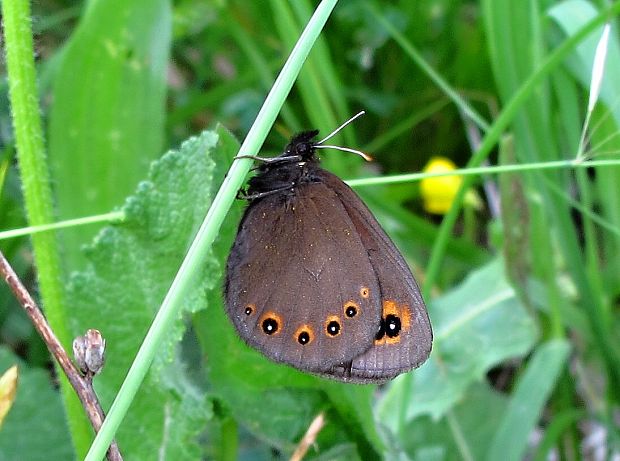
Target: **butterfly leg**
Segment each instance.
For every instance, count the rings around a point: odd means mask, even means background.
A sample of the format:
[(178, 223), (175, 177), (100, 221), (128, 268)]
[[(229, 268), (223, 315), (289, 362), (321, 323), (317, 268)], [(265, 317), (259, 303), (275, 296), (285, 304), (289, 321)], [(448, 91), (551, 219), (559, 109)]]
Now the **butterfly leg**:
[(248, 194), (245, 190), (241, 189), (239, 191), (236, 198), (251, 201), (257, 199), (262, 198), (266, 196), (277, 194), (291, 189), (291, 186), (287, 186), (280, 188), (264, 192), (256, 193), (252, 194)]
[(262, 162), (267, 164), (282, 163), (292, 163), (297, 162), (302, 160), (302, 157), (299, 155), (283, 157), (275, 157), (269, 158), (252, 155), (238, 155), (233, 159), (247, 159), (245, 158), (251, 159)]
[(342, 364), (343, 370), (343, 378), (345, 378), (346, 379), (351, 378), (352, 372), (352, 361), (347, 361), (349, 362), (345, 362)]

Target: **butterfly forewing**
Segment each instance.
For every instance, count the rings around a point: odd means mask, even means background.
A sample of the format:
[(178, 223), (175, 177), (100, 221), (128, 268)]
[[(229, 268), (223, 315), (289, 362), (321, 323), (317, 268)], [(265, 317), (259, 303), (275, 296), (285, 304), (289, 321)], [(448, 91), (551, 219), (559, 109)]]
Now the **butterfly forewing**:
[(369, 348), (380, 326), (381, 308), (379, 283), (365, 247), (342, 203), (331, 188), (320, 182), (313, 182), (298, 186), (293, 194), (286, 196), (274, 194), (253, 202), (246, 212), (228, 263), (226, 293), (228, 313), (242, 338), (271, 358), (313, 372), (326, 372), (339, 363), (351, 361)]

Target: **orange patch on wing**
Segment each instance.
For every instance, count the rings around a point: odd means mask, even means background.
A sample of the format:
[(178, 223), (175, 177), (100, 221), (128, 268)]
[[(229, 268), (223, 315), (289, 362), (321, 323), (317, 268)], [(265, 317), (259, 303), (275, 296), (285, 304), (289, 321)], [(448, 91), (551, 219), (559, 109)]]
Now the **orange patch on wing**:
[(398, 344), (401, 338), (400, 335), (395, 337), (391, 338), (387, 336), (384, 336), (384, 338), (380, 340), (375, 342), (376, 345), (383, 345), (381, 344), (390, 345)]
[(384, 332), (383, 336), (379, 339), (375, 339), (374, 344), (377, 345), (389, 345), (398, 344), (401, 339), (402, 333), (408, 331), (411, 325), (411, 310), (407, 304), (399, 304), (393, 300), (385, 300), (383, 303), (383, 309), (382, 316), (383, 322), (390, 315), (397, 317), (400, 321), (400, 331), (398, 335), (393, 337), (390, 337)]
[(407, 304), (399, 304), (392, 300), (387, 300), (383, 302), (383, 312), (382, 316), (384, 318), (391, 314), (396, 316), (400, 318), (401, 322), (401, 328), (406, 331), (409, 330), (411, 323), (411, 310)]

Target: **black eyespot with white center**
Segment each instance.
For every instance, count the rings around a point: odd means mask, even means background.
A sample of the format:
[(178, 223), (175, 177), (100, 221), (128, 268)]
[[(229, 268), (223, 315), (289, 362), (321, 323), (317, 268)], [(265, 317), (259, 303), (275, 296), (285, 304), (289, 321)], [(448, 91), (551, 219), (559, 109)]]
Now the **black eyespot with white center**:
[(314, 331), (312, 326), (308, 324), (303, 324), (298, 327), (293, 336), (294, 338), (300, 345), (305, 346), (313, 342), (314, 338)]
[(265, 334), (270, 335), (271, 335), (277, 332), (279, 327), (277, 320), (273, 318), (266, 318), (262, 323), (262, 329)]
[(340, 323), (335, 320), (331, 320), (333, 321), (328, 322), (326, 329), (327, 333), (331, 336), (336, 336), (340, 333), (341, 327)]
[[(360, 309), (360, 308), (359, 304), (352, 300), (348, 300), (350, 301), (345, 302), (343, 306), (344, 315), (348, 318), (353, 318), (359, 315)], [(333, 320), (337, 320), (337, 317), (334, 317)]]
[(379, 330), (376, 335), (375, 338), (376, 341), (380, 341), (385, 335), (385, 327), (386, 323), (384, 318), (381, 318), (380, 321), (380, 326)]
[(310, 341), (310, 335), (307, 331), (303, 331), (298, 335), (297, 339), (299, 343), (299, 344), (304, 345), (308, 344)]
[(385, 319), (385, 334), (390, 338), (396, 337), (400, 334), (401, 328), (401, 322), (400, 318), (392, 314), (388, 314)]

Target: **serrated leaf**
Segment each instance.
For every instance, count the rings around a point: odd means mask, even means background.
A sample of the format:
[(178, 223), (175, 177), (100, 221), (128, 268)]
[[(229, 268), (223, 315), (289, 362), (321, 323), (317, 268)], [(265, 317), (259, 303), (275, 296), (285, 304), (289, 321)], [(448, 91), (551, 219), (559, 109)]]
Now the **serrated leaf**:
[(19, 363), (20, 375), (14, 405), (8, 414), (0, 431), (0, 461), (24, 460), (33, 461), (64, 461), (74, 459), (74, 455), (65, 418), (60, 395), (53, 387), (48, 370), (30, 368), (24, 364), (6, 348), (0, 346), (0, 370)]
[[(379, 410), (380, 420), (395, 431), (401, 423), (399, 416), (404, 415), (403, 423), (425, 413), (437, 419), (463, 398), (468, 387), (474, 382), (480, 380), (490, 368), (509, 358), (521, 356), (531, 349), (537, 337), (535, 323), (518, 299), (505, 278), (502, 259), (497, 259), (470, 275), (458, 288), (430, 303), (429, 310), (435, 333), (434, 344), (430, 359), (421, 367), (409, 376), (401, 376), (395, 380), (381, 402)], [(405, 403), (403, 398), (406, 394), (410, 396), (407, 407), (401, 408)]]
[[(238, 146), (223, 129), (206, 132), (185, 142), (178, 151), (170, 151), (152, 165), (148, 179), (140, 183), (135, 194), (127, 199), (123, 209), (127, 220), (121, 225), (110, 226), (101, 231), (87, 252), (88, 265), (85, 271), (72, 275), (70, 298), (74, 316), (73, 331), (76, 335), (91, 327), (101, 331), (107, 342), (105, 369), (95, 380), (96, 389), (106, 409), (118, 390), (152, 320), (207, 210), (222, 179), (215, 162), (228, 163)], [(200, 458), (200, 448), (195, 438), (204, 426), (211, 412), (204, 393), (191, 382), (181, 361), (178, 343), (185, 331), (183, 316), (206, 307), (205, 290), (216, 288), (222, 268), (217, 258), (211, 255), (204, 263), (203, 270), (196, 274), (195, 289), (188, 295), (183, 311), (176, 320), (157, 357), (116, 437), (123, 455), (130, 459), (154, 459), (163, 455), (179, 460)]]

